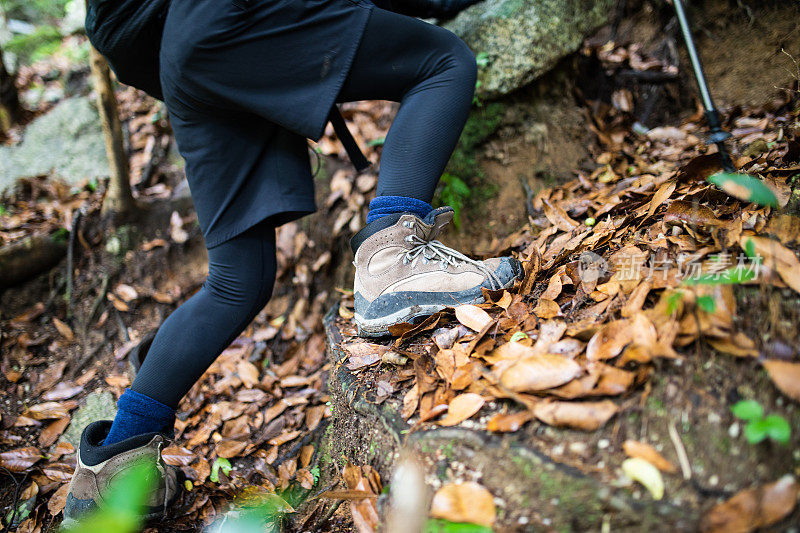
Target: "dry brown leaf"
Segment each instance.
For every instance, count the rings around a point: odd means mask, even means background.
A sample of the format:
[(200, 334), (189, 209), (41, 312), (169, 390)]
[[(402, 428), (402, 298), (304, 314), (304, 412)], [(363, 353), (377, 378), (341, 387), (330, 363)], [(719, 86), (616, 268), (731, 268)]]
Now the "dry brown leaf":
[(560, 386), (579, 376), (582, 372), (581, 366), (573, 360), (558, 355), (546, 354), (529, 355), (518, 361), (502, 365), (499, 380), (504, 387), (516, 392), (536, 392)]
[(67, 496), (69, 492), (69, 484), (66, 483), (61, 485), (50, 498), (47, 505), (48, 510), (52, 516), (56, 516), (62, 512), (66, 504)]
[(701, 529), (706, 533), (746, 533), (776, 523), (791, 512), (795, 507), (800, 487), (792, 475), (787, 475), (770, 484), (755, 488), (741, 491), (728, 500), (713, 507), (703, 519)]
[(566, 402), (558, 401), (536, 404), (533, 409), (536, 418), (549, 425), (558, 427), (562, 426), (589, 431), (593, 431), (603, 426), (618, 411), (618, 407), (610, 400), (605, 400), (600, 402)]
[(216, 452), (219, 457), (231, 459), (229, 458), (238, 457), (242, 453), (247, 446), (248, 443), (243, 441), (229, 440), (223, 440), (216, 444)]
[(643, 459), (650, 463), (663, 472), (672, 474), (677, 472), (677, 467), (672, 463), (666, 459), (654, 448), (648, 444), (639, 441), (631, 440), (626, 440), (623, 444), (623, 451), (630, 457)]
[(139, 297), (138, 292), (132, 286), (125, 284), (120, 284), (115, 287), (114, 292), (123, 302), (129, 303)]
[(162, 452), (162, 457), (165, 463), (172, 466), (187, 466), (196, 460), (197, 458), (193, 452), (183, 447), (173, 445), (163, 449)]
[(478, 394), (470, 393), (465, 393), (453, 398), (449, 404), (447, 414), (438, 424), (444, 426), (453, 426), (458, 424), (469, 418), (479, 411), (485, 402), (484, 398)]
[(301, 486), (305, 489), (310, 491), (314, 486), (314, 478), (312, 474), (307, 468), (302, 468), (296, 471), (295, 477), (299, 481)]
[(593, 336), (587, 345), (586, 356), (588, 360), (603, 360), (615, 357), (621, 353), (622, 349), (634, 339), (634, 329), (630, 320), (617, 320), (608, 323), (601, 327)]
[(47, 448), (53, 444), (61, 435), (69, 424), (70, 422), (70, 417), (68, 416), (57, 420), (48, 425), (39, 435), (39, 445), (43, 448)]
[(752, 242), (755, 248), (755, 253), (763, 258), (763, 266), (776, 271), (783, 281), (796, 292), (800, 293), (800, 262), (794, 252), (793, 252), (778, 242), (769, 238), (748, 235), (740, 237), (740, 245), (743, 250), (748, 250), (747, 246), (748, 241)]
[(536, 306), (533, 311), (537, 317), (545, 320), (557, 317), (562, 315), (559, 305), (555, 301), (543, 298), (540, 298)]
[(477, 332), (483, 330), (486, 326), (492, 322), (491, 316), (484, 310), (474, 305), (466, 304), (455, 307), (455, 315), (458, 321), (465, 326)]
[(65, 323), (57, 318), (54, 317), (52, 320), (53, 324), (61, 336), (65, 338), (68, 341), (74, 341), (74, 334), (71, 328)]
[(0, 453), (0, 466), (6, 468), (12, 472), (22, 473), (44, 457), (37, 448), (31, 447), (22, 447)]
[(779, 360), (764, 360), (762, 364), (775, 385), (785, 394), (796, 401), (800, 401), (800, 363), (795, 363)]
[(486, 488), (475, 482), (466, 482), (462, 483), (449, 483), (443, 486), (435, 493), (431, 505), (431, 517), (448, 520), (452, 522), (465, 522), (490, 527), (494, 524), (496, 517), (496, 509), (493, 496)]
[(520, 412), (508, 413), (497, 413), (490, 418), (487, 423), (487, 430), (493, 432), (515, 432), (521, 428), (524, 424), (533, 419), (533, 413), (530, 411), (518, 411)]

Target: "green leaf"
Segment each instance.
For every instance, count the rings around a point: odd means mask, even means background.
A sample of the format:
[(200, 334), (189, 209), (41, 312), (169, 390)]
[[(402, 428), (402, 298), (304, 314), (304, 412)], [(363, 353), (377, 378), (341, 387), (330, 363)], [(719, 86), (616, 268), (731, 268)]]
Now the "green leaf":
[(492, 529), (488, 527), (476, 524), (459, 522), (453, 522), (442, 519), (430, 519), (425, 523), (424, 533), (492, 533)]
[(707, 313), (714, 313), (716, 310), (716, 303), (713, 296), (709, 295), (705, 295), (703, 296), (698, 296), (696, 299), (696, 303), (699, 308)]
[(766, 428), (767, 435), (773, 440), (782, 444), (787, 444), (791, 436), (791, 428), (787, 420), (781, 416), (773, 414), (766, 417), (763, 422)]
[(528, 336), (525, 332), (519, 331), (518, 331), (514, 333), (510, 339), (511, 342), (519, 341), (528, 338)]
[(752, 239), (747, 239), (744, 251), (748, 258), (753, 259), (757, 258), (755, 243)]
[(367, 144), (374, 147), (377, 146), (383, 146), (385, 142), (385, 137), (381, 137), (381, 138), (370, 140)]
[(748, 421), (761, 419), (764, 415), (764, 411), (760, 403), (754, 400), (741, 400), (732, 406), (731, 410), (735, 417)]
[(211, 473), (209, 479), (215, 483), (219, 483), (219, 470), (221, 469), (225, 475), (228, 475), (232, 469), (231, 463), (228, 459), (219, 457), (213, 462)]
[(752, 420), (744, 427), (744, 434), (748, 442), (752, 444), (758, 444), (767, 438), (768, 432), (768, 427), (764, 419), (759, 419), (757, 420)]
[(683, 283), (689, 285), (718, 285), (743, 284), (756, 278), (756, 270), (737, 266), (718, 273), (710, 273), (685, 280)]
[(763, 206), (778, 207), (778, 202), (776, 196), (761, 180), (746, 174), (738, 174), (722, 172), (709, 177), (707, 180), (729, 195), (744, 201), (752, 202)]
[(0, 206), (0, 216), (2, 216), (6, 215), (8, 211), (7, 210), (5, 206), (1, 205)]
[(489, 63), (489, 57), (487, 52), (479, 52), (476, 56), (476, 62), (477, 66), (482, 67), (486, 67)]
[(678, 309), (680, 303), (682, 299), (682, 295), (681, 292), (675, 291), (670, 294), (667, 298), (667, 303), (666, 314), (669, 316), (673, 315)]

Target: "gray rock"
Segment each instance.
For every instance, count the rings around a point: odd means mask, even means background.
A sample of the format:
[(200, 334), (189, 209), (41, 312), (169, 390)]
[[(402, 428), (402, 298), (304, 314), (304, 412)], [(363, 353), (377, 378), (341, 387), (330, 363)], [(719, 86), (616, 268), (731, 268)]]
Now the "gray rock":
[(64, 100), (49, 112), (33, 121), (25, 130), (22, 142), (14, 146), (0, 146), (0, 195), (10, 189), (19, 178), (48, 174), (50, 173), (73, 184), (85, 179), (102, 178), (108, 177), (109, 169), (99, 115), (91, 100), (87, 97)]
[(614, 0), (486, 0), (468, 8), (444, 26), (464, 40), (476, 54), (485, 53), (488, 57), (488, 65), (479, 69), (480, 85), (476, 93), (482, 97), (494, 97), (506, 94), (530, 82), (548, 71), (562, 58), (578, 49), (582, 41), (588, 34), (608, 21), (613, 13)]
[(116, 414), (116, 404), (114, 399), (110, 392), (104, 391), (96, 391), (89, 394), (85, 400), (85, 404), (77, 409), (73, 415), (69, 426), (62, 436), (60, 440), (68, 442), (77, 448), (79, 444), (82, 431), (89, 423), (100, 420), (113, 420)]

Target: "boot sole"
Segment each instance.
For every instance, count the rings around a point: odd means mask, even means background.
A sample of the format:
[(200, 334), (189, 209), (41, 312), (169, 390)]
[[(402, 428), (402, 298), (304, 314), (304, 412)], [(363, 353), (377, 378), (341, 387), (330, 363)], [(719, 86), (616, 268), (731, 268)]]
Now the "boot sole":
[[(383, 317), (372, 319), (366, 319), (357, 314), (355, 316), (355, 320), (358, 330), (359, 337), (381, 337), (390, 335), (388, 327), (403, 323), (407, 323), (412, 321), (417, 318), (426, 317), (431, 315), (448, 307), (444, 305), (416, 305), (401, 310)], [(483, 299), (479, 300), (474, 303), (482, 303)]]

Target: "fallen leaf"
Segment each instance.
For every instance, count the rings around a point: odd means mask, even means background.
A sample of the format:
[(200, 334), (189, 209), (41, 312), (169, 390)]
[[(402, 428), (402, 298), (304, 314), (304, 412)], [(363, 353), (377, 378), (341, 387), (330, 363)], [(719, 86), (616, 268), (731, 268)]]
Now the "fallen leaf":
[(701, 530), (706, 533), (745, 533), (774, 524), (789, 514), (795, 507), (800, 487), (792, 475), (787, 475), (776, 481), (760, 487), (742, 490), (727, 501), (713, 507), (705, 516), (702, 521)]
[(540, 298), (533, 312), (537, 317), (545, 320), (557, 317), (562, 315), (559, 305), (555, 301), (543, 298)]
[(592, 337), (587, 345), (586, 356), (588, 360), (603, 360), (613, 358), (620, 354), (623, 348), (628, 344), (633, 341), (634, 335), (634, 331), (629, 320), (617, 320), (608, 323), (601, 327)]
[(216, 452), (218, 456), (228, 459), (239, 456), (247, 446), (248, 443), (243, 441), (229, 440), (223, 440), (216, 444)]
[(458, 424), (469, 418), (479, 411), (485, 402), (484, 398), (478, 394), (470, 393), (465, 393), (453, 398), (449, 404), (447, 414), (438, 424), (442, 426), (453, 426)]
[(165, 463), (172, 466), (187, 466), (196, 460), (197, 456), (193, 452), (186, 448), (174, 445), (164, 448), (162, 451), (162, 457)]
[(39, 445), (44, 448), (47, 448), (53, 444), (61, 435), (69, 424), (70, 422), (70, 417), (68, 416), (57, 420), (48, 425), (39, 435)]
[(796, 401), (800, 401), (800, 363), (795, 363), (778, 360), (765, 360), (762, 363), (773, 383), (785, 394)]
[(52, 321), (59, 334), (67, 340), (72, 342), (74, 339), (74, 334), (71, 328), (65, 323), (57, 318), (53, 317)]
[(44, 457), (39, 450), (33, 447), (22, 447), (0, 453), (0, 466), (4, 467), (12, 472), (19, 473), (24, 472)]
[(463, 483), (449, 483), (443, 486), (435, 493), (431, 505), (431, 516), (455, 522), (465, 522), (490, 527), (494, 524), (496, 517), (496, 509), (493, 496), (486, 488), (475, 482), (468, 481)]
[(66, 482), (65, 484), (61, 485), (50, 498), (47, 505), (48, 510), (51, 515), (55, 517), (62, 512), (66, 504), (67, 497), (70, 486)]
[(581, 366), (573, 360), (558, 355), (546, 354), (533, 354), (526, 357), (510, 365), (505, 366), (499, 377), (500, 383), (505, 387), (516, 392), (536, 392), (560, 386), (579, 376), (582, 371)]
[(640, 458), (650, 463), (660, 470), (664, 472), (672, 474), (677, 472), (677, 467), (672, 463), (666, 459), (654, 448), (648, 444), (639, 441), (631, 440), (626, 440), (623, 444), (623, 450), (630, 458)]
[(657, 468), (652, 464), (644, 459), (637, 457), (633, 457), (625, 460), (622, 464), (622, 469), (626, 476), (642, 484), (651, 494), (654, 500), (659, 500), (663, 498), (665, 488), (663, 478)]
[(568, 402), (556, 401), (536, 404), (533, 409), (535, 417), (546, 424), (557, 427), (564, 426), (587, 431), (593, 431), (603, 426), (618, 411), (618, 407), (610, 400), (605, 400), (600, 402)]
[(508, 413), (497, 413), (490, 418), (487, 423), (487, 430), (493, 432), (515, 432), (521, 428), (527, 422), (534, 418), (532, 411), (518, 411), (520, 412)]
[(474, 305), (465, 304), (454, 307), (455, 315), (458, 321), (465, 326), (477, 332), (482, 331), (486, 326), (492, 322), (491, 316), (484, 310)]

